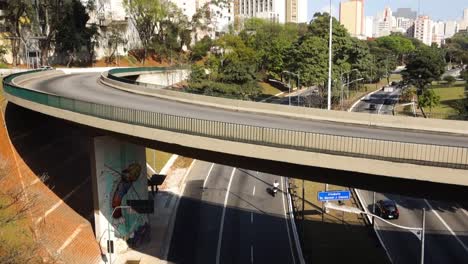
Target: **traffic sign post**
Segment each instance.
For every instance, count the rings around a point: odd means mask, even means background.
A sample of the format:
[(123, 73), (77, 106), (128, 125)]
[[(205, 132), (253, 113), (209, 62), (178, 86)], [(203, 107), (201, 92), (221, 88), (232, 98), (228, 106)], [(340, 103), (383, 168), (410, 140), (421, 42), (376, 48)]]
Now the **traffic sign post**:
[(345, 200), (350, 200), (351, 198), (351, 193), (348, 189), (348, 191), (334, 191), (322, 192), (318, 192), (318, 200), (322, 202), (334, 201)]

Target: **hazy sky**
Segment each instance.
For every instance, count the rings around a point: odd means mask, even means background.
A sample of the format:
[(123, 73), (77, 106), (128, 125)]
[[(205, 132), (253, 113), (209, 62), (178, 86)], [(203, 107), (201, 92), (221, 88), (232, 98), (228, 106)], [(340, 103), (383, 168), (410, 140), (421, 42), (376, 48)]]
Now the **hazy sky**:
[[(429, 15), (434, 20), (459, 20), (462, 16), (464, 8), (468, 8), (468, 0), (420, 0), (421, 4), (421, 13)], [(365, 0), (365, 10), (366, 16), (373, 16), (384, 9), (386, 6), (390, 6), (395, 12), (398, 7), (409, 7), (416, 11), (418, 10), (418, 0)], [(309, 16), (309, 20), (315, 12), (326, 11), (328, 12), (329, 8), (329, 0), (308, 0)], [(338, 16), (340, 0), (332, 0), (333, 12), (334, 16)]]

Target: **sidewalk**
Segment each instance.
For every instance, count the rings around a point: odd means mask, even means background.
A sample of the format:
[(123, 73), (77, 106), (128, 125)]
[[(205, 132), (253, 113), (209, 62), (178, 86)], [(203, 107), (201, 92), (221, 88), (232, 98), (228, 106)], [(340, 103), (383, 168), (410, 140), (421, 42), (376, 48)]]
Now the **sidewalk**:
[(126, 252), (119, 255), (115, 263), (120, 264), (130, 263), (149, 264), (172, 263), (166, 260), (171, 242), (172, 232), (179, 199), (181, 195), (183, 182), (191, 167), (192, 159), (182, 157), (178, 156), (167, 171), (167, 176), (164, 182), (160, 187), (154, 198), (154, 214), (149, 215), (151, 230), (151, 241), (134, 249), (130, 249)]

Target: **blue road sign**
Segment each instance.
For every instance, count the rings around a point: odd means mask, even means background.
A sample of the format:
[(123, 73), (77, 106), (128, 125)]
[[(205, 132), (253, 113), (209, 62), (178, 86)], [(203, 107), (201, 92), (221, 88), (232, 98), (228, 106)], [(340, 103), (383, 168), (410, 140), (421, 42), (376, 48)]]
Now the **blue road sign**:
[(322, 202), (331, 201), (343, 200), (347, 200), (351, 199), (351, 193), (348, 189), (348, 191), (339, 191), (319, 192), (318, 195), (318, 200)]

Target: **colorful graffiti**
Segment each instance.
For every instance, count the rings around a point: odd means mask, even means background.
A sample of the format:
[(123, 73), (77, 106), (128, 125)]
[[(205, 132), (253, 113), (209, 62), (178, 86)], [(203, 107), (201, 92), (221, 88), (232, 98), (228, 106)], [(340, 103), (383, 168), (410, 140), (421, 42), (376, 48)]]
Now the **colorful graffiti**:
[(137, 213), (130, 208), (126, 207), (128, 200), (144, 200), (148, 199), (148, 194), (147, 177), (145, 177), (146, 160), (145, 151), (143, 147), (120, 141), (107, 137), (95, 138), (96, 170), (101, 172), (97, 180), (99, 207), (103, 220), (99, 230), (106, 230), (105, 223), (109, 222), (112, 227), (112, 231), (114, 236), (125, 241), (128, 246), (136, 246), (149, 240), (149, 235), (150, 225), (147, 215)]
[(113, 193), (113, 197), (112, 199), (111, 206), (114, 212), (112, 216), (115, 219), (122, 217), (122, 209), (117, 207), (122, 205), (123, 199), (133, 185), (133, 182), (137, 181), (140, 176), (142, 169), (140, 164), (136, 163), (132, 163), (120, 173), (115, 170), (111, 168), (114, 172), (120, 175), (120, 181), (117, 186)]

